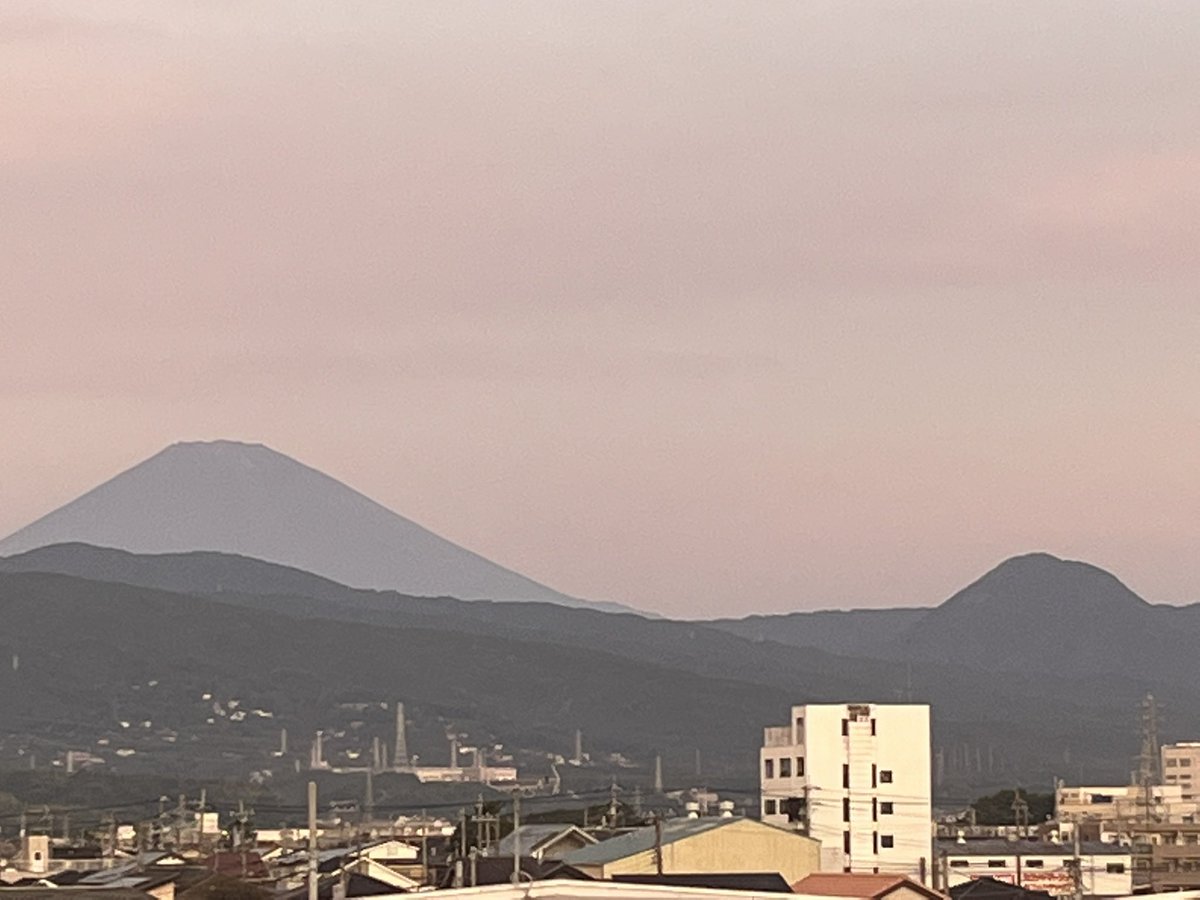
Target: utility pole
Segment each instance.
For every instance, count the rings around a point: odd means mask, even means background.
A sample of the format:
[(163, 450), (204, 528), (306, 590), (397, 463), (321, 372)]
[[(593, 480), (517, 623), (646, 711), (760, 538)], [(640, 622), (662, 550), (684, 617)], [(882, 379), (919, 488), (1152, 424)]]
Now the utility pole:
[(656, 872), (657, 876), (662, 876), (664, 868), (663, 863), (663, 830), (661, 816), (656, 812), (654, 816), (654, 856)]
[(318, 900), (319, 889), (318, 880), (317, 804), (317, 785), (315, 781), (309, 781), (307, 788), (308, 838), (308, 900)]
[(1083, 886), (1080, 831), (1077, 819), (1073, 824), (1073, 846), (1072, 869), (1072, 894), (1073, 900), (1083, 900)]
[(374, 811), (373, 769), (368, 767), (366, 774), (365, 820), (365, 824), (369, 827), (373, 821)]
[(1018, 830), (1018, 834), (1023, 837), (1027, 836), (1029, 824), (1029, 811), (1028, 802), (1021, 796), (1021, 789), (1018, 787), (1014, 789), (1014, 798), (1011, 808), (1014, 814), (1014, 824)]
[(421, 848), (422, 870), (422, 883), (428, 886), (429, 878), (428, 839), (428, 823), (425, 809), (421, 810)]
[(206, 789), (202, 789), (201, 792), (199, 804), (198, 824), (199, 842), (201, 849), (204, 849), (205, 827), (206, 793)]
[(518, 887), (520, 883), (520, 871), (521, 855), (519, 830), (520, 826), (520, 795), (519, 790), (514, 790), (513, 801), (513, 863), (512, 884)]

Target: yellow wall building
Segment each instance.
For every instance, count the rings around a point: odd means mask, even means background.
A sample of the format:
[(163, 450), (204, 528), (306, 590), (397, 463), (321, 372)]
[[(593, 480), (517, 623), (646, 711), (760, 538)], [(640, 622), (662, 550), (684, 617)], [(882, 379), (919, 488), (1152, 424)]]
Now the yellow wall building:
[[(592, 877), (611, 878), (618, 875), (655, 874), (658, 868), (657, 853), (662, 852), (662, 874), (779, 873), (790, 885), (819, 869), (820, 842), (800, 834), (755, 820), (736, 818), (669, 819), (661, 824), (661, 842), (654, 827), (646, 827), (570, 853), (564, 861)], [(662, 848), (656, 852), (656, 843)]]

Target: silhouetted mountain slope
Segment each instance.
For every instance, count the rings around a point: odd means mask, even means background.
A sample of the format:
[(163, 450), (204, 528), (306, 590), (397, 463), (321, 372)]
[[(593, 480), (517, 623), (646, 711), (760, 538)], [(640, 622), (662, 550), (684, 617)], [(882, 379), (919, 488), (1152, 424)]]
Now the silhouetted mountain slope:
[[(1021, 669), (1001, 674), (980, 658), (945, 662), (946, 651), (910, 659), (857, 658), (744, 638), (696, 623), (646, 619), (536, 603), (463, 602), (357, 590), (260, 561), (219, 554), (137, 557), (99, 548), (59, 547), (0, 561), (0, 567), (51, 564), (201, 587), (225, 584), (269, 590), (304, 590), (309, 595), (222, 593), (211, 599), (61, 578), (75, 586), (68, 595), (81, 605), (127, 604), (121, 623), (95, 627), (87, 616), (49, 621), (43, 639), (68, 646), (84, 660), (114, 644), (136, 658), (141, 641), (157, 644), (160, 628), (188, 635), (174, 665), (189, 672), (213, 641), (222, 645), (212, 661), (246, 677), (238, 690), (265, 692), (302, 719), (306, 690), (326, 697), (348, 683), (319, 665), (308, 673), (306, 656), (341, 655), (353, 636), (371, 635), (362, 654), (408, 654), (415, 640), (437, 652), (414, 657), (432, 668), (423, 675), (401, 670), (421, 686), (420, 700), (445, 718), (466, 717), (495, 733), (569, 737), (574, 728), (597, 729), (609, 746), (654, 747), (689, 759), (696, 715), (709, 723), (705, 754), (715, 754), (712, 765), (753, 783), (755, 750), (763, 725), (785, 720), (790, 703), (868, 699), (886, 702), (909, 697), (934, 704), (935, 741), (949, 759), (943, 791), (998, 784), (1016, 778), (1031, 782), (1086, 772), (1097, 778), (1124, 778), (1135, 739), (1125, 724), (1142, 692), (1152, 690), (1172, 706), (1171, 727), (1184, 739), (1200, 732), (1196, 680), (1166, 681), (1150, 672), (1079, 678)], [(609, 726), (599, 717), (577, 715), (577, 704), (594, 702), (582, 693), (558, 706), (534, 703), (520, 671), (535, 671), (539, 691), (550, 692), (544, 678), (587, 678), (593, 691), (639, 692), (637, 702), (653, 709), (646, 717)], [(225, 655), (225, 626), (235, 622), (298, 648), (295, 670), (267, 667), (245, 644)], [(129, 688), (100, 665), (95, 683), (32, 700), (30, 709), (76, 708), (76, 690), (104, 692), (104, 685)], [(395, 662), (355, 683), (369, 696), (384, 696), (396, 685)], [(752, 717), (722, 721), (723, 711), (751, 696)], [(510, 670), (494, 665), (493, 652), (519, 657), (521, 665)], [(134, 611), (140, 597), (152, 603), (142, 624)], [(477, 682), (485, 685), (478, 704), (463, 702)], [(646, 675), (640, 687), (623, 678), (628, 671)], [(200, 618), (175, 619), (175, 607), (188, 609)], [(35, 629), (36, 604), (23, 609)], [(706, 713), (702, 694), (712, 693), (712, 708)], [(612, 698), (599, 706), (613, 716)], [(155, 672), (168, 663), (156, 655)]]
[(738, 619), (720, 619), (705, 623), (712, 627), (754, 640), (777, 642), (797, 647), (817, 648), (830, 652), (853, 656), (871, 656), (892, 641), (898, 633), (924, 617), (930, 610), (923, 608), (893, 608), (803, 612), (778, 615), (756, 615)]
[(1039, 672), (1070, 677), (1096, 676), (1194, 680), (1200, 673), (1194, 649), (1200, 639), (1200, 615), (1195, 607), (1150, 606), (1111, 574), (1086, 563), (1062, 560), (1047, 554), (1033, 554), (1009, 559), (910, 625), (883, 649), (887, 656), (905, 659), (935, 659), (1005, 672)]
[(77, 542), (144, 553), (167, 553), (200, 550), (221, 551), (289, 565), (355, 587), (389, 589), (422, 596), (454, 596), (463, 599), (538, 600), (575, 605), (584, 604), (449, 542), (326, 475), (262, 445), (219, 441), (175, 444), (0, 541), (0, 557), (54, 544)]
[[(267, 763), (281, 726), (291, 726), (295, 735), (309, 734), (329, 721), (339, 702), (404, 699), (415, 721), (416, 750), (444, 758), (443, 722), (534, 751), (570, 748), (575, 727), (583, 728), (601, 746), (649, 759), (655, 750), (673, 751), (685, 759), (699, 746), (717, 771), (736, 765), (752, 746), (761, 723), (787, 706), (786, 692), (730, 679), (709, 678), (578, 647), (567, 648), (485, 635), (296, 618), (231, 606), (199, 597), (40, 573), (0, 574), (0, 653), (20, 653), (19, 668), (0, 667), (0, 728), (62, 734), (62, 747), (96, 746), (71, 741), (86, 731), (128, 741), (142, 740), (140, 754), (199, 766), (219, 764), (225, 752)], [(236, 697), (242, 710), (261, 708), (272, 713), (270, 720), (214, 721), (205, 693), (220, 701)], [(144, 745), (164, 727), (188, 736), (170, 744)], [(389, 737), (387, 716), (380, 733)]]

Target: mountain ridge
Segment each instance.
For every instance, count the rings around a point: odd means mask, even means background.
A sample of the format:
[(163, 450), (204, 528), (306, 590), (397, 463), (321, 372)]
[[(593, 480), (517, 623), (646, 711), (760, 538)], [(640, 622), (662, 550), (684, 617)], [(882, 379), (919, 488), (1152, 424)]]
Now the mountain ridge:
[(0, 556), (8, 556), (45, 546), (77, 542), (141, 553), (171, 553), (203, 550), (230, 553), (286, 565), (354, 587), (395, 590), (412, 595), (459, 597), (463, 599), (536, 600), (634, 612), (619, 604), (586, 601), (563, 594), (431, 532), (335, 478), (260, 443), (219, 440), (174, 443), (0, 540)]

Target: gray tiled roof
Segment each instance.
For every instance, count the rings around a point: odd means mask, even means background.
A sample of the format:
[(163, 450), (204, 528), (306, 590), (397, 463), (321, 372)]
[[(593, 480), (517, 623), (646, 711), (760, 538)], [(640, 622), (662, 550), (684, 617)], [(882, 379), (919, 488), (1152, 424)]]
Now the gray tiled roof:
[[(535, 851), (539, 845), (554, 838), (576, 827), (569, 824), (556, 823), (522, 825), (515, 834), (520, 837), (520, 850), (523, 855), (528, 855)], [(510, 833), (499, 842), (495, 856), (512, 856), (514, 848), (514, 834)]]

